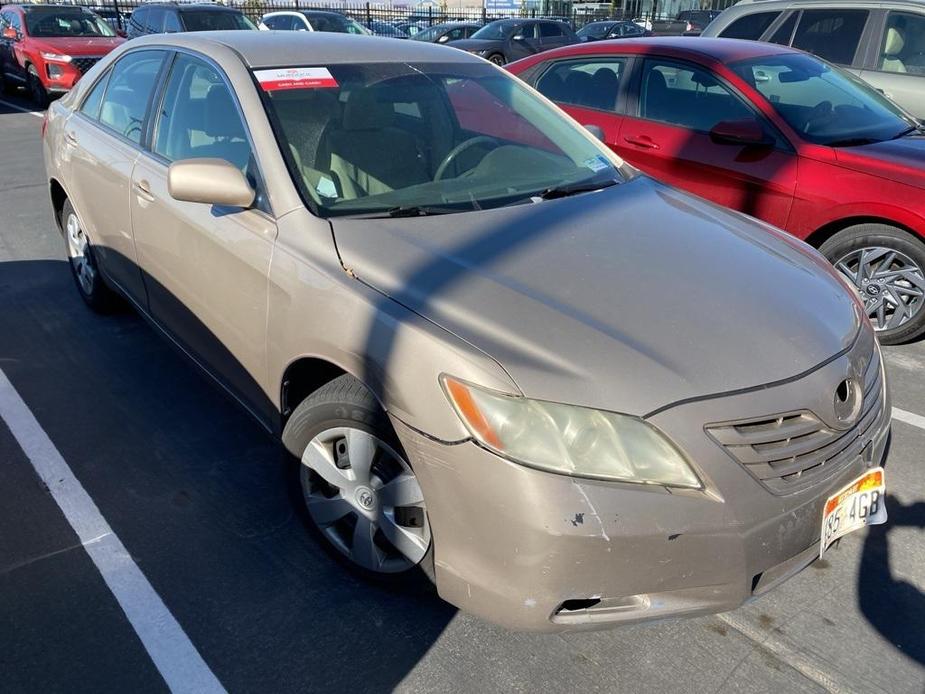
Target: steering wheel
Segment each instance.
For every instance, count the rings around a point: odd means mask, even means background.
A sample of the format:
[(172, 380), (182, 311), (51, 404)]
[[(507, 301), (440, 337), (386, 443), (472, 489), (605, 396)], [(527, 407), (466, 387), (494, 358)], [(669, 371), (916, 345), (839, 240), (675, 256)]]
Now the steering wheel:
[(478, 144), (493, 144), (497, 143), (497, 139), (493, 137), (482, 135), (478, 135), (462, 142), (449, 151), (438, 167), (435, 174), (434, 181), (440, 181), (448, 168), (461, 153)]
[(833, 116), (833, 107), (831, 101), (825, 100), (813, 107), (807, 117), (803, 126), (803, 132), (809, 134), (813, 129), (814, 122)]

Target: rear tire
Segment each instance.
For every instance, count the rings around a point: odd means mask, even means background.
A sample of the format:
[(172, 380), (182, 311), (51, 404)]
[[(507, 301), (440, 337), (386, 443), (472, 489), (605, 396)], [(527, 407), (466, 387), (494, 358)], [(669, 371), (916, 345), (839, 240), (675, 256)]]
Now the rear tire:
[(884, 224), (868, 223), (845, 228), (820, 245), (819, 251), (847, 278), (860, 294), (881, 343), (887, 345), (898, 344), (912, 340), (925, 333), (925, 243), (904, 230)]
[(47, 108), (49, 101), (49, 96), (47, 91), (42, 83), (37, 71), (32, 64), (28, 68), (27, 84), (29, 93), (34, 105), (38, 109), (43, 110)]
[(496, 65), (501, 66), (505, 65), (506, 61), (503, 55), (499, 53), (494, 53), (487, 57), (488, 61)]
[(368, 389), (351, 375), (344, 375), (323, 386), (299, 404), (288, 420), (282, 435), (283, 443), (298, 474), (297, 491), (299, 512), (311, 532), (329, 554), (352, 571), (369, 580), (407, 585), (415, 582), (433, 586), (434, 580), (433, 542), (423, 494), (388, 418)]
[(70, 269), (79, 293), (89, 307), (99, 313), (110, 313), (118, 304), (118, 298), (106, 284), (99, 271), (92, 245), (70, 201), (66, 200), (61, 210), (60, 222), (65, 238)]

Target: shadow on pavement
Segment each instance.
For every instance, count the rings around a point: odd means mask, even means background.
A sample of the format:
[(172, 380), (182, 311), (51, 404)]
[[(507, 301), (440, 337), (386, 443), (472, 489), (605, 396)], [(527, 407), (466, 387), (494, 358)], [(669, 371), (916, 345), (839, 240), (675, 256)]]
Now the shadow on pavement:
[(925, 529), (925, 502), (921, 501), (904, 506), (895, 496), (888, 495), (886, 500), (889, 517), (887, 524), (870, 527), (865, 541), (859, 570), (858, 587), (858, 598), (861, 611), (875, 629), (900, 651), (919, 663), (925, 665), (925, 592), (913, 584), (894, 575), (890, 562), (890, 547), (889, 534), (894, 528), (905, 527)]
[[(277, 444), (238, 406), (225, 397), (132, 311), (104, 317), (89, 312), (76, 293), (66, 261), (0, 262), (0, 364), (101, 511), (220, 680), (229, 690), (284, 691), (328, 690), (363, 691), (392, 689), (406, 676), (439, 636), (456, 611), (419, 586), (402, 590), (360, 582), (338, 565), (309, 537), (292, 503), (289, 470)], [(59, 682), (67, 682), (67, 653), (57, 653), (51, 666), (63, 668)], [(0, 647), (18, 631), (0, 629)], [(27, 519), (31, 509), (24, 505), (20, 514)], [(73, 600), (91, 599), (77, 591)]]

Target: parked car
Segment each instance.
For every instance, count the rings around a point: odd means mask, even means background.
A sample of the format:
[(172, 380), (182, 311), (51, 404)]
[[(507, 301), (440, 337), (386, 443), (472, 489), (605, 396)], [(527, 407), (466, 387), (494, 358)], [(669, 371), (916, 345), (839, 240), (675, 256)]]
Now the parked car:
[(876, 3), (847, 0), (764, 0), (753, 2), (745, 0), (728, 9), (701, 34), (705, 37), (719, 37), (761, 40), (806, 50), (859, 76), (921, 120), (925, 120), (925, 5), (917, 0), (884, 0)]
[(411, 36), (413, 40), (425, 41), (435, 43), (444, 43), (469, 38), (482, 27), (481, 25), (473, 22), (448, 22), (443, 24), (439, 24), (422, 30)]
[(707, 10), (686, 10), (678, 13), (677, 17), (670, 19), (652, 19), (650, 28), (654, 35), (661, 36), (671, 36), (687, 34), (699, 34), (713, 19), (719, 15), (721, 11)]
[(508, 62), (553, 48), (564, 46), (579, 41), (569, 26), (557, 20), (502, 19), (489, 23), (477, 31), (468, 39), (449, 42), (447, 45), (481, 56), (498, 65), (503, 65)]
[(88, 8), (99, 16), (120, 36), (125, 36), (130, 13), (122, 12), (110, 7), (96, 7)]
[(362, 24), (374, 35), (393, 38), (408, 39), (409, 35), (397, 26), (384, 21), (372, 20)]
[(577, 32), (577, 38), (583, 42), (648, 36), (652, 36), (652, 32), (645, 29), (634, 22), (615, 20), (607, 20), (588, 23)]
[(335, 557), (362, 575), (412, 582), (423, 574), (435, 580), (438, 594), (460, 607), (512, 628), (555, 631), (728, 610), (767, 591), (810, 563), (845, 531), (885, 520), (883, 470), (889, 440), (891, 404), (876, 338), (854, 292), (818, 253), (767, 225), (642, 176), (521, 82), (470, 54), (427, 43), (294, 32), (144, 37), (95, 67), (68, 98), (51, 104), (43, 141), (50, 196), (80, 295), (92, 307), (105, 307), (116, 291), (194, 358), (269, 430), (280, 434), (293, 466), (296, 499), (311, 530)]
[(24, 4), (3, 6), (0, 10), (0, 87), (7, 93), (24, 86), (36, 107), (42, 109), (46, 107), (50, 96), (66, 93), (97, 61), (124, 42), (105, 21), (89, 10), (77, 6)]
[(264, 15), (260, 24), (260, 29), (312, 31), (369, 35), (371, 32), (353, 19), (337, 12), (313, 10), (300, 10), (296, 11), (287, 11), (271, 12)]
[(409, 38), (413, 38), (416, 34), (430, 27), (428, 24), (419, 22), (410, 22), (400, 21), (392, 23), (396, 28), (408, 35)]
[(239, 9), (217, 4), (195, 3), (149, 2), (141, 5), (133, 11), (128, 24), (127, 37), (132, 39), (149, 34), (228, 30), (253, 30), (257, 28)]
[(511, 71), (524, 77), (581, 122), (601, 128), (605, 143), (635, 166), (661, 180), (766, 221), (817, 247), (864, 296), (866, 310), (884, 343), (891, 344), (921, 336), (925, 328), (925, 134), (918, 122), (862, 81), (808, 54), (776, 45), (718, 39), (657, 38), (570, 47), (511, 65)]

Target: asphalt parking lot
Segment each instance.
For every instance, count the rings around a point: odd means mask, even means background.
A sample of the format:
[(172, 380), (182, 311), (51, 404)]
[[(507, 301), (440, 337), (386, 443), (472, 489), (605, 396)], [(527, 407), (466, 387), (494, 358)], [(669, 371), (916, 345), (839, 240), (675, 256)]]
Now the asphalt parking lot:
[[(78, 534), (34, 469), (35, 462), (9, 422), (0, 423), (0, 691), (159, 691), (168, 681), (194, 683), (190, 668), (229, 691), (401, 691), (916, 692), (925, 691), (925, 370), (925, 342), (885, 349), (895, 406), (893, 446), (887, 471), (889, 524), (844, 538), (825, 558), (777, 590), (732, 613), (693, 620), (662, 622), (597, 633), (554, 636), (511, 633), (459, 612), (430, 594), (365, 585), (346, 574), (315, 544), (292, 509), (286, 474), (272, 440), (134, 313), (100, 317), (85, 308), (72, 285), (61, 239), (51, 220), (40, 147), (40, 117), (20, 110), (25, 103), (7, 98), (0, 107), (0, 399), (19, 398), (108, 525), (107, 532), (89, 539)], [(153, 655), (99, 570), (99, 555), (118, 542), (154, 591), (144, 605), (160, 602), (177, 629), (159, 624), (160, 633), (186, 638), (190, 647)]]

